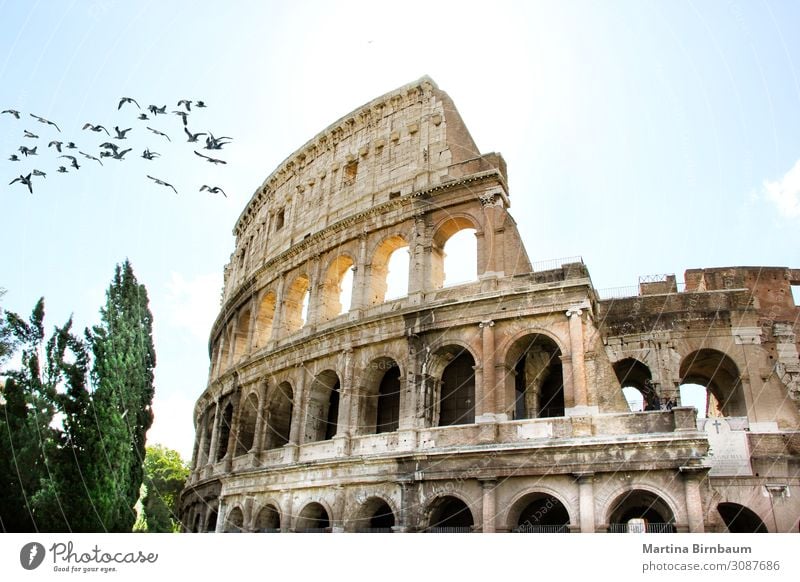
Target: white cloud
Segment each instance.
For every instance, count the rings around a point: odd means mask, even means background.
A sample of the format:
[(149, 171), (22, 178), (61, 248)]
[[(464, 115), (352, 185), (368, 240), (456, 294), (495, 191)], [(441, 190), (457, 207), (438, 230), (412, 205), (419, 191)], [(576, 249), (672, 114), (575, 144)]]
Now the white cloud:
[(180, 273), (172, 272), (170, 281), (167, 285), (167, 292), (166, 302), (169, 310), (168, 315), (170, 325), (177, 327), (188, 329), (193, 336), (203, 341), (207, 340), (209, 332), (219, 308), (222, 283), (221, 274), (210, 274), (198, 276), (187, 281)]
[(780, 181), (772, 182), (765, 180), (764, 187), (767, 199), (775, 204), (782, 215), (789, 218), (800, 218), (800, 159), (795, 164), (783, 177)]

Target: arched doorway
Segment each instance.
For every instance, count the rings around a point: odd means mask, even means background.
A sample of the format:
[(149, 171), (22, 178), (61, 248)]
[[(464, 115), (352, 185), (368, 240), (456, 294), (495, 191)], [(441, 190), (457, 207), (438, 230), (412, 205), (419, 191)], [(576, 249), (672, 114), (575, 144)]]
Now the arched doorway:
[(224, 529), (225, 533), (242, 533), (243, 525), (244, 520), (241, 508), (235, 506), (229, 513), (227, 517)]
[(287, 382), (282, 382), (275, 389), (271, 395), (267, 409), (266, 432), (264, 448), (268, 450), (279, 448), (288, 443), (290, 438), (291, 422), (293, 410), (293, 391), (291, 385)]
[(640, 361), (633, 358), (626, 358), (613, 364), (615, 373), (628, 403), (630, 410), (634, 412), (660, 410), (661, 402), (653, 386), (651, 373), (648, 367)]
[(516, 533), (569, 533), (570, 517), (566, 507), (554, 496), (544, 493), (530, 493), (517, 502), (511, 512), (511, 530)]
[(326, 533), (330, 531), (330, 518), (327, 511), (320, 503), (312, 502), (305, 506), (298, 516), (298, 520), (295, 529), (296, 533)]
[(363, 381), (364, 391), (359, 403), (358, 434), (378, 434), (396, 431), (399, 427), (400, 405), (400, 369), (395, 361), (388, 357), (381, 357), (370, 362), (364, 372)]
[(515, 372), (508, 377), (514, 382), (515, 403), (514, 412), (516, 419), (557, 417), (564, 416), (565, 409), (561, 352), (554, 340), (543, 334), (533, 333), (518, 339), (510, 348), (506, 356), (507, 366)]
[(224, 409), (219, 428), (219, 432), (218, 447), (216, 461), (218, 462), (225, 458), (228, 451), (228, 443), (232, 424), (233, 412), (233, 406), (229, 401)]
[(258, 396), (252, 392), (244, 402), (244, 406), (240, 413), (239, 427), (238, 436), (235, 449), (235, 456), (247, 454), (252, 448), (254, 444), (256, 424), (258, 413), (259, 403)]
[(433, 533), (470, 533), (474, 525), (474, 520), (471, 512), (469, 508), (461, 499), (451, 496), (444, 496), (434, 501), (431, 508), (430, 513), (429, 526), (426, 531)]
[(748, 508), (739, 504), (727, 502), (718, 504), (717, 509), (729, 533), (768, 533), (767, 527), (758, 515)]
[(675, 533), (674, 516), (668, 504), (659, 496), (649, 491), (637, 489), (620, 494), (611, 506), (608, 520), (610, 533), (626, 533), (630, 531), (638, 531), (634, 528), (640, 528), (647, 533)]
[(256, 532), (261, 533), (275, 533), (280, 532), (281, 525), (280, 514), (276, 507), (270, 504), (263, 507), (258, 513), (254, 527)]
[(393, 511), (386, 501), (378, 497), (373, 497), (364, 503), (360, 512), (361, 517), (357, 520), (356, 527), (356, 532), (367, 533), (391, 533), (392, 529), (395, 525), (395, 517)]
[(465, 424), (471, 424), (475, 422), (475, 378), (474, 373), (475, 361), (469, 350), (461, 349), (443, 370), (441, 379), (439, 399), (439, 426), (449, 426)]
[(332, 370), (326, 370), (316, 376), (311, 386), (307, 413), (305, 442), (311, 442), (328, 440), (336, 436), (338, 425), (340, 383), (337, 374)]
[(680, 386), (694, 384), (706, 387), (708, 395), (706, 402), (706, 415), (701, 412), (700, 416), (723, 416), (727, 417), (742, 416), (747, 416), (747, 409), (738, 368), (731, 358), (719, 351), (712, 349), (702, 349), (691, 353), (683, 359), (680, 368)]

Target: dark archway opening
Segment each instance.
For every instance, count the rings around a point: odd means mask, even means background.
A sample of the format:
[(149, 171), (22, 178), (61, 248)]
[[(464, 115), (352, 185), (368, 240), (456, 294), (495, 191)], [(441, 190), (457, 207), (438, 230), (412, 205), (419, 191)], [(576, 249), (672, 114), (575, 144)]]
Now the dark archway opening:
[(546, 336), (538, 334), (531, 334), (516, 341), (510, 350), (507, 359), (508, 365), (514, 368), (515, 419), (560, 417), (565, 415), (565, 409), (561, 352), (553, 340)]
[(675, 533), (674, 516), (666, 502), (660, 497), (652, 492), (641, 490), (633, 490), (620, 495), (612, 506), (609, 519), (609, 532), (614, 533), (626, 533), (630, 531), (639, 531), (634, 528), (640, 528), (647, 533)]
[(630, 409), (635, 412), (642, 411), (653, 411), (661, 409), (661, 401), (653, 385), (651, 372), (647, 366), (640, 361), (633, 358), (627, 358), (617, 362), (613, 365), (615, 373), (623, 391), (627, 389), (635, 389), (641, 396), (641, 408), (631, 404), (633, 400), (627, 391), (625, 395)]
[(520, 513), (516, 526), (513, 531), (519, 533), (569, 533), (570, 518), (568, 512), (562, 503), (554, 497), (549, 495), (540, 495), (527, 503)]
[(475, 363), (471, 354), (464, 350), (447, 365), (442, 376), (440, 402), (439, 426), (448, 426), (475, 423), (475, 382), (474, 369)]
[(269, 403), (267, 413), (265, 448), (268, 450), (279, 448), (287, 444), (290, 438), (291, 424), (293, 409), (293, 391), (291, 385), (287, 382), (283, 382), (276, 387)]
[(400, 369), (395, 365), (384, 374), (379, 387), (378, 400), (376, 433), (382, 433), (393, 432), (397, 430), (399, 426), (400, 404)]
[(277, 509), (273, 505), (268, 505), (263, 507), (258, 514), (255, 525), (255, 531), (261, 533), (276, 533), (280, 531), (280, 515)]
[(228, 443), (230, 435), (233, 413), (233, 407), (231, 403), (228, 403), (225, 407), (219, 428), (219, 433), (217, 457), (216, 460), (221, 461), (226, 455), (228, 451)]
[(455, 497), (447, 496), (439, 500), (431, 513), (430, 524), (428, 531), (434, 533), (471, 533), (474, 522), (471, 511), (463, 501)]
[(310, 503), (304, 507), (299, 516), (296, 528), (296, 532), (301, 533), (325, 533), (330, 531), (330, 519), (328, 514), (324, 507), (318, 503)]
[(729, 533), (768, 533), (766, 526), (757, 514), (748, 508), (736, 503), (725, 502), (718, 505), (717, 509), (725, 524)]

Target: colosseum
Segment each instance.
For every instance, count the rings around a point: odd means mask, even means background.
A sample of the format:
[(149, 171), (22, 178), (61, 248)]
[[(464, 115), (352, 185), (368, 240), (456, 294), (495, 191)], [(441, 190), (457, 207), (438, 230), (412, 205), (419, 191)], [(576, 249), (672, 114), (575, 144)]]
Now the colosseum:
[[(641, 279), (637, 288), (604, 295), (595, 289), (581, 258), (531, 263), (511, 214), (505, 160), (497, 153), (481, 154), (449, 96), (427, 76), (369, 102), (328, 127), (287, 158), (259, 187), (234, 225), (236, 248), (225, 268), (221, 308), (209, 336), (209, 380), (194, 409), (196, 433), (191, 475), (180, 501), (185, 531), (302, 532), (797, 532), (800, 515), (800, 361), (798, 355), (800, 308), (793, 303), (792, 286), (800, 284), (800, 268), (734, 267), (687, 270), (680, 284), (674, 275)], [(446, 284), (446, 244), (462, 230), (472, 234), (476, 279), (457, 285)], [(389, 266), (399, 252), (408, 256), (406, 286), (401, 293), (390, 293)], [(700, 405), (685, 406), (689, 390), (701, 390)]]

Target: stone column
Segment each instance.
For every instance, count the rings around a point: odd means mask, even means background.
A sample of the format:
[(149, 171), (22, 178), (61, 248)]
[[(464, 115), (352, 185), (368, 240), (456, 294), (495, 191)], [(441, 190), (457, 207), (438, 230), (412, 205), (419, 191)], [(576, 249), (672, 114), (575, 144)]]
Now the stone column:
[(226, 367), (228, 368), (232, 367), (237, 360), (239, 356), (237, 352), (237, 344), (238, 324), (239, 316), (237, 311), (233, 319), (230, 336), (230, 346), (228, 356), (228, 360), (226, 363)]
[(494, 357), (495, 350), (494, 327), (494, 320), (485, 320), (478, 325), (482, 331), (482, 351), (481, 355), (482, 381), (480, 389), (479, 389), (477, 380), (475, 393), (476, 401), (475, 409), (476, 421), (494, 421), (496, 411), (496, 379)]
[(709, 468), (697, 465), (692, 465), (679, 468), (683, 477), (689, 530), (690, 533), (704, 533), (704, 518), (700, 485)]
[(282, 338), (285, 334), (283, 332), (284, 307), (285, 283), (285, 278), (284, 274), (281, 274), (277, 285), (275, 306), (270, 341), (275, 341)]
[(411, 483), (406, 480), (399, 481), (401, 489), (399, 513), (395, 526), (393, 526), (392, 531), (398, 533), (404, 533), (410, 531), (408, 521), (409, 521), (408, 506), (411, 500), (410, 495)]
[(367, 244), (368, 238), (366, 232), (359, 234), (359, 249), (354, 270), (351, 298), (351, 307), (350, 312), (356, 316), (368, 306), (367, 296), (369, 292), (369, 281), (367, 265)]
[(570, 351), (570, 361), (572, 385), (574, 397), (574, 407), (577, 408), (576, 412), (583, 414), (587, 413), (588, 402), (588, 398), (586, 386), (585, 365), (583, 343), (583, 324), (581, 316), (583, 311), (579, 308), (574, 308), (567, 311), (566, 314), (569, 319)]
[(353, 394), (355, 390), (353, 383), (353, 352), (352, 348), (348, 348), (343, 351), (344, 367), (342, 382), (340, 386), (340, 399), (339, 414), (337, 420), (337, 430), (334, 440), (337, 454), (342, 455), (348, 455), (350, 446), (350, 437), (353, 431), (351, 425), (353, 401)]
[(230, 473), (232, 466), (232, 461), (236, 454), (236, 450), (239, 439), (239, 435), (241, 410), (241, 389), (237, 389), (231, 398), (231, 402), (233, 409), (228, 439), (228, 445), (226, 455), (224, 459), (225, 463), (225, 471)]
[(217, 520), (216, 522), (215, 533), (223, 533), (226, 519), (226, 507), (222, 497), (221, 496), (218, 500)]
[(321, 279), (321, 260), (319, 255), (312, 256), (312, 265), (309, 275), (309, 302), (305, 326), (316, 326), (321, 320), (322, 302), (322, 294), (325, 290), (324, 283)]
[(482, 513), (483, 533), (495, 533), (496, 529), (496, 492), (497, 480), (480, 480), (483, 492), (482, 501)]
[(579, 513), (580, 529), (581, 533), (595, 533), (594, 490), (594, 472), (575, 473), (574, 476), (578, 483), (579, 489)]
[(214, 403), (214, 420), (212, 428), (211, 442), (207, 459), (207, 464), (210, 465), (215, 462), (218, 447), (220, 416), (220, 405), (218, 397)]
[(258, 309), (257, 298), (255, 294), (251, 299), (250, 318), (248, 330), (248, 337), (246, 343), (246, 351), (248, 354), (252, 353), (254, 345), (254, 340), (256, 333)]
[(259, 392), (259, 405), (255, 427), (255, 434), (253, 444), (251, 451), (257, 454), (260, 453), (263, 448), (263, 444), (266, 431), (266, 425), (268, 381), (264, 380), (261, 385)]
[(480, 200), (483, 208), (485, 219), (482, 231), (482, 236), (476, 232), (476, 236), (478, 239), (478, 264), (477, 269), (479, 278), (496, 275), (495, 222), (496, 204), (502, 205), (502, 200), (496, 193), (487, 193), (480, 197)]

